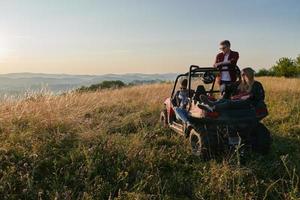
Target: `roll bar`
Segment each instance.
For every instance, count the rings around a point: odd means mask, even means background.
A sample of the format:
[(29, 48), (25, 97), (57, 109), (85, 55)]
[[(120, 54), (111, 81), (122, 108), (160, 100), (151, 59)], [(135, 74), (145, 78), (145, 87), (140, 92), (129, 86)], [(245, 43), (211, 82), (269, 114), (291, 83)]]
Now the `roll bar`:
[[(221, 64), (223, 65), (219, 65), (216, 69), (216, 67), (200, 67), (196, 65), (191, 65), (189, 68), (189, 72), (186, 72), (188, 73), (178, 75), (175, 81), (171, 96), (172, 99), (175, 92), (176, 86), (180, 77), (187, 76), (188, 78), (188, 84), (189, 96), (191, 96), (191, 81), (192, 77), (194, 77), (202, 73), (209, 72), (214, 72), (231, 71), (235, 71), (238, 76), (239, 80), (240, 78), (240, 70), (238, 66), (237, 65), (227, 64)], [(210, 90), (205, 92), (212, 93), (221, 92), (219, 91), (215, 91), (213, 90), (215, 85), (216, 80), (216, 76), (213, 81), (212, 86)], [(228, 69), (221, 69), (219, 68), (223, 66), (228, 66)]]

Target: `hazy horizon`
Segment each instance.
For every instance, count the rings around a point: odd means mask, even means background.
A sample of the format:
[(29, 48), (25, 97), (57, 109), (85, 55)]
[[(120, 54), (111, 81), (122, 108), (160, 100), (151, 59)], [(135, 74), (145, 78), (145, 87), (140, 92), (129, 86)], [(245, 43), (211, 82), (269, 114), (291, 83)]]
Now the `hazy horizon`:
[(119, 80), (126, 84), (146, 84), (155, 83), (163, 81), (173, 81), (178, 74), (173, 73), (163, 74), (143, 74), (137, 73), (115, 74), (91, 75), (83, 75), (61, 74), (19, 73), (11, 73), (9, 74), (0, 74), (0, 99), (6, 96), (17, 96), (22, 95), (27, 93), (27, 91), (38, 92), (44, 91), (46, 89), (54, 94), (59, 94), (62, 92), (73, 90), (79, 88), (83, 86), (89, 86), (93, 84), (98, 84), (104, 81), (114, 81)]
[[(131, 72), (117, 73), (113, 73), (91, 74), (83, 74), (85, 73), (80, 74), (64, 73), (52, 73), (34, 72), (12, 72), (10, 73), (0, 73), (0, 76), (3, 75), (23, 74), (37, 74), (54, 75), (63, 75), (80, 76), (94, 76), (111, 75), (109, 74), (116, 75), (124, 75), (137, 74), (152, 75), (156, 75), (173, 74), (177, 74), (181, 72), (174, 72), (158, 73), (152, 72), (154, 73), (149, 73), (135, 72)], [(185, 72), (189, 71), (187, 70), (188, 71), (183, 71)]]
[(289, 57), (293, 58), (300, 54), (300, 1), (294, 0), (281, 1), (277, 0), (262, 0), (246, 1), (230, 0), (225, 2), (216, 0), (206, 1), (190, 0), (186, 1), (172, 0), (161, 1), (157, 0), (99, 1), (61, 1), (55, 0), (50, 2), (30, 0), (26, 1), (16, 0), (0, 1), (0, 74), (15, 73), (34, 73), (57, 74), (88, 75), (118, 74), (135, 73), (154, 74), (186, 72), (190, 64), (211, 66), (218, 51), (218, 45), (221, 40), (228, 39), (232, 42), (232, 49), (240, 52), (239, 67), (250, 66), (256, 69), (271, 67), (280, 57)]

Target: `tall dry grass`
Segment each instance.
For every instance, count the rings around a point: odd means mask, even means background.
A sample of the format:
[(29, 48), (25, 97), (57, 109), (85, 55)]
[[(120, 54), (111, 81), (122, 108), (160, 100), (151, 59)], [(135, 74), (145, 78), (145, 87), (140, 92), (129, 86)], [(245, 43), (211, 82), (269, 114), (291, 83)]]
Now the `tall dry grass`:
[(158, 117), (164, 99), (169, 96), (172, 88), (171, 83), (137, 86), (120, 89), (86, 93), (68, 93), (60, 96), (56, 96), (44, 94), (34, 95), (18, 101), (8, 99), (0, 104), (0, 199), (114, 199), (274, 199), (299, 199), (300, 135), (300, 79), (268, 78), (258, 78), (264, 85), (266, 92), (266, 100), (271, 114), (263, 121), (271, 131), (274, 139), (272, 151), (268, 156), (250, 155), (245, 165), (241, 166), (234, 159), (226, 160), (220, 159), (204, 162), (190, 154), (190, 148), (186, 140), (169, 130), (158, 126)]

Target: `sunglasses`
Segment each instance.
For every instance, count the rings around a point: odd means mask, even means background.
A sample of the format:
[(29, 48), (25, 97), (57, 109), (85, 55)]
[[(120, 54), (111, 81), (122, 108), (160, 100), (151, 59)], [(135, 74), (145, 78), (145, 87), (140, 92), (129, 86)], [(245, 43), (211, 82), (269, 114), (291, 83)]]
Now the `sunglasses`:
[(228, 47), (223, 46), (223, 47), (218, 48), (221, 50), (224, 50)]

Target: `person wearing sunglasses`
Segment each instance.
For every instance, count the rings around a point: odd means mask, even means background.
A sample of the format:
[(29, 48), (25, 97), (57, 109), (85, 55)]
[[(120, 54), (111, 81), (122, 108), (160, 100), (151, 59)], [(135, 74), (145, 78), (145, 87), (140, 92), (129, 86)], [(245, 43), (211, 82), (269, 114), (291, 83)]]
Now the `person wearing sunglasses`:
[[(220, 42), (220, 48), (218, 48), (222, 51), (217, 55), (215, 60), (214, 67), (224, 70), (228, 69), (232, 71), (221, 71), (219, 78), (218, 76), (218, 80), (220, 87), (221, 94), (224, 98), (228, 98), (225, 96), (225, 92), (227, 88), (228, 87), (237, 80), (237, 75), (235, 69), (235, 65), (236, 67), (239, 57), (239, 53), (231, 50), (231, 45), (229, 40), (225, 40)], [(228, 64), (228, 66), (225, 65)]]

